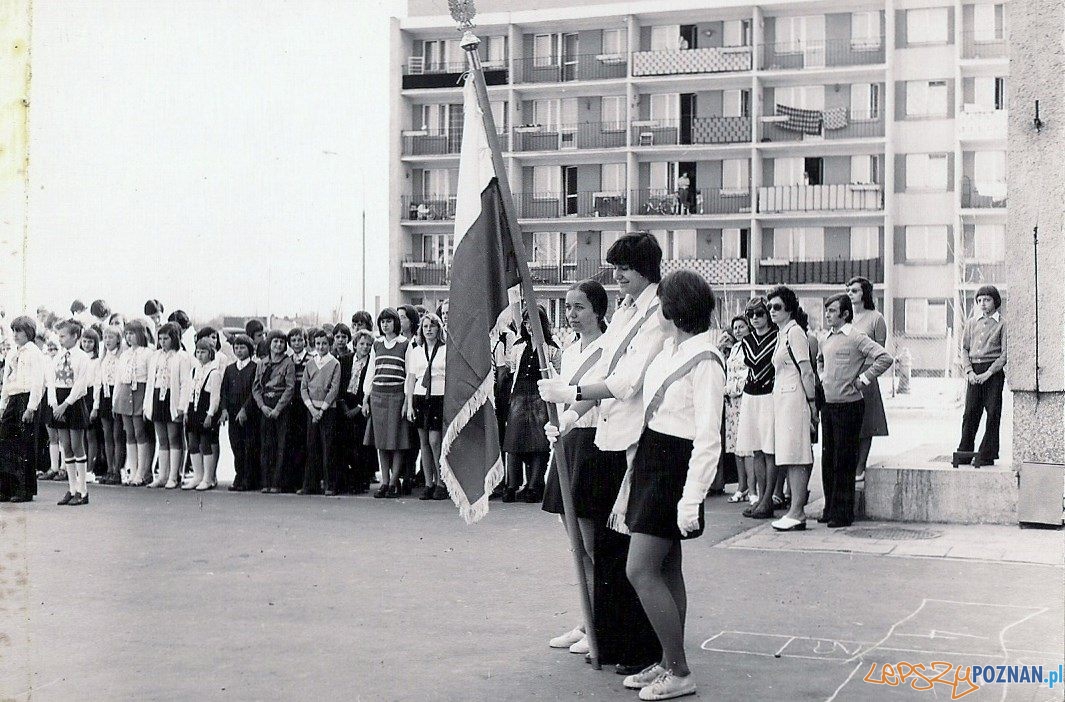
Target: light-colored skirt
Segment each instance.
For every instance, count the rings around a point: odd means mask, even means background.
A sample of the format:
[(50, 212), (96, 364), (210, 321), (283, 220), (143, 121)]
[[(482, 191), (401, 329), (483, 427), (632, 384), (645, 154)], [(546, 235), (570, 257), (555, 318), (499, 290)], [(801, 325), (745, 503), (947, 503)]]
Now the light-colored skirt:
[(774, 435), (775, 453), (774, 457), (776, 465), (813, 465), (813, 456), (811, 438), (811, 424), (810, 409), (801, 382), (789, 383), (791, 390), (782, 391), (779, 376), (772, 395), (774, 403)]
[(774, 454), (776, 450), (775, 441), (774, 398), (773, 394), (761, 395), (751, 395), (744, 393), (741, 400), (739, 419), (736, 433), (735, 454), (749, 456), (758, 451), (768, 454)]
[(146, 387), (146, 383), (138, 383), (132, 386), (125, 383), (120, 383), (115, 386), (112, 404), (114, 414), (124, 416), (139, 416), (143, 415), (144, 400)]
[(860, 438), (869, 438), (879, 436), (885, 436), (889, 434), (885, 410), (878, 380), (874, 379), (869, 385), (864, 387), (862, 392), (864, 403), (863, 423), (860, 432)]

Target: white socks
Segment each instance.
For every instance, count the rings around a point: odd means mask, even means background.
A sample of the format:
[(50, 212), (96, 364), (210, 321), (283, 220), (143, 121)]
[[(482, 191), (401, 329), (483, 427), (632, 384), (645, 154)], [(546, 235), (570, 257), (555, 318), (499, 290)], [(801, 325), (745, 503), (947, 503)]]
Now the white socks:
[(71, 458), (63, 463), (67, 474), (68, 486), (68, 492), (72, 495), (76, 494), (78, 491), (76, 459)]
[(154, 449), (152, 445), (148, 443), (137, 444), (138, 460), (136, 482), (144, 483), (151, 473), (151, 467)]
[(81, 456), (74, 459), (73, 463), (76, 474), (76, 478), (74, 482), (77, 492), (83, 496), (87, 496), (87, 460), (85, 456)]
[(163, 487), (169, 476), (169, 461), (170, 455), (168, 449), (159, 449), (157, 454), (158, 466), (158, 470), (154, 480), (150, 483), (149, 487), (156, 488)]
[(215, 476), (217, 465), (217, 460), (214, 454), (201, 454), (204, 468), (204, 474), (203, 479), (197, 487), (198, 490), (207, 490), (215, 484)]
[(125, 483), (129, 483), (133, 481), (136, 475), (137, 471), (138, 447), (138, 443), (126, 443), (126, 456), (125, 465), (123, 469), (123, 479)]
[(61, 451), (58, 443), (53, 444), (49, 443), (50, 470), (56, 472), (60, 471), (61, 465)]
[(186, 483), (181, 488), (186, 490), (195, 488), (203, 481), (204, 475), (204, 466), (203, 455), (199, 453), (191, 453), (190, 458), (193, 468), (193, 474)]
[(179, 487), (181, 480), (181, 471), (183, 463), (183, 450), (171, 448), (169, 452), (169, 473), (165, 488), (170, 489)]

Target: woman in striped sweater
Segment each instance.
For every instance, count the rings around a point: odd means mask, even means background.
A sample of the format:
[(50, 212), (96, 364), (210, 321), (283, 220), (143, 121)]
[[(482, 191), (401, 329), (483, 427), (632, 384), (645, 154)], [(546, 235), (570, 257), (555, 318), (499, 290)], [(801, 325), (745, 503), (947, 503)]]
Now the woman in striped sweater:
[(378, 315), (377, 324), (381, 336), (374, 344), (368, 363), (368, 369), (364, 383), (364, 413), (368, 412), (370, 418), (366, 434), (367, 444), (372, 441), (378, 452), (382, 483), (373, 497), (398, 497), (404, 452), (413, 448), (412, 427), (404, 416), (406, 369), (405, 359), (409, 340), (400, 333), (400, 316), (393, 308), (386, 308)]
[[(736, 441), (736, 453), (746, 455), (748, 476), (754, 476), (754, 482), (748, 477), (749, 498), (752, 506), (758, 503), (765, 491), (773, 492), (776, 476), (774, 457), (774, 425), (773, 384), (775, 375), (772, 360), (777, 338), (777, 329), (768, 318), (768, 301), (760, 296), (750, 300), (746, 306), (745, 315), (754, 329), (742, 339), (741, 343), (748, 372), (742, 395)], [(754, 511), (753, 507), (744, 511), (745, 516), (751, 516)]]

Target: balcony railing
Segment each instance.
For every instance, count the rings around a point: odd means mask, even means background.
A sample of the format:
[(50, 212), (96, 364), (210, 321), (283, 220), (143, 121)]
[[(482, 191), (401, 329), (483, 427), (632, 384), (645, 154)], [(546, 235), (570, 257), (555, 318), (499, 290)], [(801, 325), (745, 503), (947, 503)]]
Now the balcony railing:
[(758, 191), (758, 212), (763, 213), (809, 212), (820, 211), (874, 211), (883, 209), (882, 187), (877, 184), (835, 184), (831, 185), (796, 185), (760, 187)]
[(632, 56), (633, 76), (652, 76), (750, 71), (752, 67), (752, 47), (746, 46), (705, 48), (644, 51), (634, 52)]
[(751, 122), (749, 117), (732, 117), (712, 116), (710, 117), (694, 117), (688, 120), (637, 120), (632, 127), (632, 146), (645, 146), (746, 143), (750, 141)]
[(981, 209), (986, 208), (1006, 208), (1007, 202), (1006, 183), (985, 183), (975, 182), (969, 175), (962, 178), (961, 200), (963, 208)]
[(1005, 38), (997, 37), (988, 37), (971, 32), (965, 32), (963, 36), (963, 59), (985, 59), (1005, 57), (1008, 55), (1008, 46)]
[[(446, 134), (433, 132), (428, 130), (411, 130), (403, 133), (403, 154), (408, 156), (459, 154), (461, 149), (462, 135), (461, 130)], [(509, 135), (501, 132), (498, 136), (502, 151), (509, 151)]]
[(515, 83), (548, 83), (625, 78), (628, 73), (628, 55), (623, 53), (602, 53), (598, 54), (582, 54), (570, 57), (534, 57), (515, 60)]
[(843, 285), (852, 278), (858, 276), (864, 277), (874, 283), (882, 283), (884, 278), (883, 262), (881, 258), (852, 260), (841, 259), (817, 261), (778, 261), (771, 259), (760, 261), (758, 268), (758, 283), (767, 285), (784, 284), (804, 284)]
[(577, 124), (548, 126), (533, 125), (516, 127), (514, 131), (515, 151), (547, 151), (567, 149), (587, 149), (624, 148), (626, 144), (625, 124), (617, 122), (590, 122)]
[(807, 134), (802, 125), (788, 117), (768, 115), (761, 119), (761, 142), (791, 142), (814, 139), (836, 140), (883, 137), (885, 126), (882, 114), (863, 113), (853, 112), (846, 108), (836, 108), (822, 111), (818, 134)]
[(958, 114), (957, 123), (958, 138), (962, 140), (1005, 139), (1007, 134), (1008, 114), (1007, 110), (990, 110), (971, 109), (962, 111)]
[(817, 41), (792, 41), (767, 44), (762, 47), (761, 67), (765, 70), (784, 70), (883, 64), (885, 60), (884, 39), (882, 37), (867, 39), (852, 39)]
[[(613, 266), (596, 260), (580, 260), (554, 263), (530, 262), (529, 267), (534, 283), (543, 285), (568, 284), (591, 278), (605, 285), (613, 284)], [(408, 260), (403, 262), (402, 285), (439, 286), (449, 286), (451, 281), (451, 269), (450, 262), (425, 262)]]
[[(466, 61), (448, 62), (426, 62), (417, 57), (411, 57), (407, 64), (403, 65), (402, 89), (425, 88), (455, 88), (460, 87), (460, 79), (467, 69)], [(505, 62), (498, 64), (484, 62), (484, 76), (487, 85), (505, 85), (508, 81), (508, 72)]]
[(745, 213), (750, 211), (750, 192), (707, 188), (689, 190), (687, 201), (682, 201), (682, 196), (677, 190), (659, 189), (642, 189), (633, 192), (637, 205), (636, 214), (642, 215), (674, 217), (678, 216)]
[(401, 200), (401, 219), (412, 221), (442, 221), (455, 219), (455, 197), (441, 198), (427, 198), (404, 196)]
[(729, 258), (725, 259), (666, 259), (661, 262), (661, 271), (663, 275), (682, 269), (691, 269), (703, 276), (711, 285), (745, 284), (749, 282), (749, 268), (747, 259), (739, 258)]
[(985, 262), (965, 261), (963, 264), (963, 283), (978, 284), (1001, 284), (1007, 277), (1007, 265), (1003, 262)]
[(447, 263), (431, 262), (404, 261), (403, 269), (402, 285), (445, 286), (450, 284), (450, 267)]
[(567, 217), (624, 217), (626, 213), (627, 200), (623, 192), (597, 191), (595, 192), (579, 192), (571, 194), (549, 193), (524, 193), (515, 195), (520, 218), (529, 219), (562, 218)]

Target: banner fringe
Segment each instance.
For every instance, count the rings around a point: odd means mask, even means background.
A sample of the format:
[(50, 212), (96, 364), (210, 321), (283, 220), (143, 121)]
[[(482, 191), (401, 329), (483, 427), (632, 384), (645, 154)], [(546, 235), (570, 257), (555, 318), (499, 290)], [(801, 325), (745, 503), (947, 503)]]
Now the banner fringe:
[(448, 427), (442, 442), (441, 453), (441, 473), (446, 487), (452, 500), (459, 510), (461, 516), (467, 524), (472, 524), (480, 520), (488, 513), (489, 507), (488, 500), (491, 492), (502, 479), (504, 474), (504, 468), (501, 456), (496, 458), (495, 462), (486, 474), (484, 481), (484, 494), (472, 505), (451, 468), (449, 457), (449, 450), (451, 445), (473, 417), (486, 403), (494, 406), (494, 378), (490, 373), (474, 393), (466, 402)]

